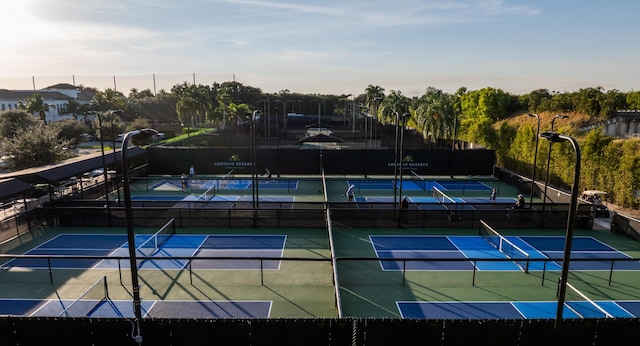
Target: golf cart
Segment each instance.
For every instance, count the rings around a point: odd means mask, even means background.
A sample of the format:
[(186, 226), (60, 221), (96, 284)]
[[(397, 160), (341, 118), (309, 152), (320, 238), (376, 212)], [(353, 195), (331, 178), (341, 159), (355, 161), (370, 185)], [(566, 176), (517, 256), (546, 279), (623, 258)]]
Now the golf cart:
[(606, 192), (602, 191), (594, 190), (585, 190), (582, 194), (582, 199), (592, 204), (592, 208), (595, 213), (595, 217), (610, 217), (610, 213), (606, 205), (603, 204), (603, 199), (606, 199)]

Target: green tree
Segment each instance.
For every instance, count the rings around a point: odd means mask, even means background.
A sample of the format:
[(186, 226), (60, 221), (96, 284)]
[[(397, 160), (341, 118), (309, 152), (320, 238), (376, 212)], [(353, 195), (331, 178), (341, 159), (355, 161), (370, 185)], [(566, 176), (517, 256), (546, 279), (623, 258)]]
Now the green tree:
[(230, 106), (233, 102), (233, 97), (232, 99), (231, 93), (228, 87), (224, 86), (217, 89), (216, 100), (218, 104), (219, 113), (221, 114), (222, 124), (222, 128), (225, 128), (227, 120), (227, 118), (233, 118), (227, 114), (228, 110)]
[(601, 114), (602, 107), (600, 102), (603, 97), (603, 87), (598, 87), (596, 88), (585, 88), (581, 89), (574, 95), (574, 99), (575, 109), (577, 112), (591, 116), (597, 116)]
[(628, 109), (639, 110), (640, 110), (640, 91), (635, 91), (627, 93), (626, 98), (626, 102)]
[(95, 106), (94, 110), (100, 111), (117, 110), (123, 110), (127, 107), (128, 101), (124, 94), (118, 91), (109, 88), (101, 92), (99, 91), (95, 94), (92, 100), (92, 104)]
[(401, 91), (395, 90), (391, 90), (378, 106), (377, 115), (377, 120), (384, 124), (396, 124), (396, 111), (400, 115), (409, 112), (411, 100), (402, 94)]
[(31, 168), (54, 163), (70, 157), (71, 153), (65, 149), (69, 147), (69, 142), (58, 138), (59, 132), (53, 127), (41, 123), (33, 127), (18, 131), (13, 138), (4, 138), (2, 141), (3, 152), (11, 158), (8, 161), (10, 168), (17, 170)]
[(504, 119), (518, 106), (517, 98), (501, 90), (487, 87), (476, 91), (468, 92), (460, 96), (461, 112), (463, 117), (479, 117), (488, 119), (494, 121)]
[(529, 112), (536, 113), (549, 110), (548, 108), (552, 96), (548, 89), (538, 89), (520, 97), (521, 101), (527, 108)]
[(365, 90), (364, 97), (364, 101), (370, 115), (371, 114), (376, 114), (377, 108), (382, 100), (385, 98), (384, 92), (384, 88), (378, 86), (368, 85)]
[(599, 186), (598, 181), (598, 176), (606, 161), (604, 156), (605, 149), (611, 142), (613, 138), (604, 135), (601, 127), (592, 130), (588, 133), (581, 145), (582, 157), (582, 165), (581, 170), (582, 180), (586, 187), (591, 189), (595, 189)]
[(207, 117), (207, 116), (213, 109), (212, 89), (207, 86), (199, 85), (189, 85), (185, 83), (182, 85), (176, 86), (172, 89), (177, 95), (176, 110), (180, 121), (190, 127), (199, 127)]
[(11, 138), (15, 136), (15, 134), (22, 130), (35, 126), (39, 122), (30, 114), (24, 110), (9, 110), (0, 112), (0, 138)]
[[(126, 128), (126, 124), (118, 114), (118, 112), (107, 111), (100, 114), (100, 118), (102, 121), (102, 132), (103, 140), (107, 141), (111, 141), (117, 139), (118, 135), (125, 132)], [(97, 116), (96, 116), (93, 123), (93, 127), (95, 130), (95, 134), (98, 139), (100, 136), (100, 122)]]
[(251, 113), (251, 109), (249, 105), (245, 104), (239, 104), (231, 103), (228, 107), (228, 112), (227, 116), (230, 122), (235, 122), (233, 123), (238, 124), (247, 114)]
[(21, 101), (19, 104), (19, 108), (25, 110), (33, 115), (38, 114), (42, 122), (46, 122), (46, 113), (49, 109), (49, 105), (47, 104), (39, 93), (35, 93), (26, 99), (24, 105)]
[(74, 119), (65, 119), (65, 120), (54, 122), (48, 126), (53, 127), (58, 133), (58, 139), (62, 142), (66, 142), (71, 145), (75, 145), (79, 144), (82, 140), (82, 134), (89, 132), (89, 127), (79, 122)]
[(622, 155), (620, 156), (619, 185), (621, 191), (616, 196), (616, 200), (622, 205), (627, 207), (638, 208), (640, 203), (640, 198), (637, 197), (640, 190), (640, 140), (626, 140), (622, 146)]
[(496, 164), (500, 166), (508, 166), (513, 165), (514, 162), (511, 160), (512, 156), (510, 151), (515, 140), (517, 133), (517, 129), (506, 122), (501, 122), (499, 129), (497, 131), (497, 135), (496, 156), (497, 161)]
[(430, 142), (435, 143), (439, 140), (449, 137), (453, 135), (455, 116), (454, 96), (445, 93), (441, 90), (429, 87), (424, 95), (416, 101), (414, 116), (417, 127), (422, 133), (424, 138)]
[(575, 103), (571, 94), (567, 93), (555, 93), (552, 97), (550, 104), (549, 111), (553, 111), (561, 113), (565, 113), (574, 112), (576, 108)]
[(151, 128), (151, 124), (148, 119), (141, 118), (137, 118), (127, 124), (126, 127), (126, 131), (132, 131), (142, 129)]
[(627, 109), (626, 96), (618, 90), (612, 89), (603, 94), (601, 102), (601, 115), (605, 115), (609, 117), (615, 116), (618, 110)]

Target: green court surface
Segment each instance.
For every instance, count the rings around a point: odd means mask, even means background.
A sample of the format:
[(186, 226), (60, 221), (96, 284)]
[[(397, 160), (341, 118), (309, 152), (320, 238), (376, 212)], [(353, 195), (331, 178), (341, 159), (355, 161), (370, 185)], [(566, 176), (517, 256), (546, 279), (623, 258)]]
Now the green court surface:
[[(491, 189), (496, 189), (496, 197), (506, 199), (514, 199), (518, 194), (517, 188), (491, 177), (471, 177), (467, 178), (433, 177), (426, 178), (410, 175), (402, 177), (402, 185), (398, 176), (371, 176), (367, 178), (343, 176), (326, 176), (326, 191), (324, 191), (322, 179), (317, 177), (291, 177), (285, 176), (268, 178), (259, 176), (257, 193), (254, 189), (250, 176), (235, 175), (233, 176), (201, 176), (189, 177), (184, 191), (180, 176), (151, 176), (132, 180), (131, 191), (133, 201), (165, 201), (207, 203), (213, 204), (236, 201), (250, 201), (255, 193), (263, 202), (287, 202), (292, 200), (298, 203), (347, 202), (346, 191), (350, 185), (354, 185), (355, 196), (371, 202), (393, 203), (394, 197), (398, 200), (404, 195), (417, 201), (423, 198), (433, 198), (433, 187), (450, 197), (463, 199), (475, 199), (482, 203), (490, 203)], [(118, 198), (117, 194), (110, 194), (111, 201)], [(534, 203), (541, 201), (537, 198), (533, 198)]]
[[(480, 302), (485, 301), (556, 301), (556, 287), (559, 271), (535, 271), (435, 270), (386, 271), (382, 269), (371, 241), (371, 236), (477, 236), (478, 229), (416, 229), (402, 228), (352, 229), (334, 225), (332, 235), (335, 252), (336, 268), (332, 266), (329, 236), (327, 229), (282, 228), (177, 228), (177, 234), (254, 235), (277, 235), (287, 237), (279, 270), (261, 270), (139, 269), (142, 300), (257, 301), (272, 301), (272, 306), (269, 317), (338, 317), (338, 303), (344, 316), (363, 317), (401, 317), (396, 302), (402, 301)], [(0, 299), (76, 299), (103, 275), (108, 276), (110, 300), (131, 300), (130, 278), (128, 269), (52, 269), (51, 284), (48, 269), (10, 268), (0, 269)], [(570, 271), (569, 282), (593, 300), (640, 300), (640, 276), (637, 271)], [(45, 230), (2, 246), (2, 253), (21, 254), (61, 234), (127, 234), (124, 228), (101, 228), (59, 227)], [(575, 236), (590, 236), (634, 258), (640, 257), (640, 244), (622, 236), (603, 231), (577, 231)], [(504, 235), (563, 236), (564, 230), (500, 230)], [(156, 230), (148, 228), (136, 228), (136, 234), (150, 234)], [(334, 268), (336, 276), (340, 301), (336, 302)]]

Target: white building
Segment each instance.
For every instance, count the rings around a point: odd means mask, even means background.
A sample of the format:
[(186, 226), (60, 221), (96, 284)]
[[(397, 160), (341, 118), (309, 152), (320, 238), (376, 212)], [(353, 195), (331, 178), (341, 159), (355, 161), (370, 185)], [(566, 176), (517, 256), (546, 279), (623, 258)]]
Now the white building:
[[(41, 90), (12, 90), (0, 89), (0, 111), (19, 109), (19, 102), (26, 103), (26, 100), (35, 94), (39, 94), (43, 98), (43, 102), (49, 106), (49, 110), (45, 112), (46, 122), (53, 122), (75, 117), (68, 110), (69, 102), (74, 101), (80, 105), (89, 104), (94, 95), (91, 91), (80, 89), (70, 84), (64, 83), (51, 86)], [(39, 117), (38, 113), (33, 115)]]

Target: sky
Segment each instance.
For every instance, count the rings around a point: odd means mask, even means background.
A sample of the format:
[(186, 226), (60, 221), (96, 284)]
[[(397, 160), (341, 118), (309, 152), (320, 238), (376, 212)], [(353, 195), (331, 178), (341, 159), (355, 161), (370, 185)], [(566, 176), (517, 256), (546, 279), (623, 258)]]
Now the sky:
[(640, 82), (640, 1), (623, 0), (392, 0), (70, 0), (4, 0), (0, 5), (1, 19), (0, 89), (37, 89), (58, 83), (68, 83), (105, 89), (114, 88), (128, 95), (130, 88), (160, 90), (185, 82), (209, 85), (234, 80), (269, 93), (283, 91), (324, 94), (362, 94), (368, 85), (381, 86), (387, 93), (394, 89), (409, 97), (421, 96), (430, 86), (452, 94), (462, 86), (474, 91), (488, 86), (519, 95), (538, 89), (565, 92), (594, 87), (625, 92), (638, 90)]

